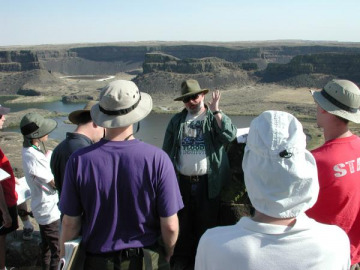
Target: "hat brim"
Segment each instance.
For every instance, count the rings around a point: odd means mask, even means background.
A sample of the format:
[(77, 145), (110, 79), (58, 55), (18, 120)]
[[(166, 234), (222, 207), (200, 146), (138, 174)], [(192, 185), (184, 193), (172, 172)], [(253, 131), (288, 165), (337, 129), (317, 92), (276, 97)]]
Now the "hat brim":
[(79, 116), (84, 113), (89, 113), (90, 115), (90, 110), (79, 110), (71, 112), (68, 116), (69, 121), (74, 124), (77, 125), (79, 124)]
[(151, 96), (146, 93), (141, 92), (141, 99), (139, 103), (135, 109), (128, 113), (124, 115), (108, 115), (101, 112), (99, 107), (99, 103), (95, 104), (91, 109), (90, 113), (93, 121), (97, 125), (106, 128), (111, 128), (126, 127), (138, 122), (147, 116), (151, 112), (152, 108), (152, 101)]
[(201, 89), (200, 91), (192, 92), (190, 92), (174, 99), (174, 101), (181, 101), (186, 97), (191, 96), (193, 95), (202, 93), (206, 94), (210, 91), (207, 89)]
[[(280, 160), (259, 155), (256, 149), (250, 150), (251, 146), (247, 144), (242, 165), (244, 172), (244, 179), (250, 201), (256, 210), (269, 216), (277, 218), (286, 218), (295, 217), (311, 208), (315, 203), (318, 197), (319, 188), (317, 174), (316, 162), (311, 153), (307, 150), (297, 153), (288, 159)], [(261, 164), (261, 168), (254, 166), (254, 164)]]
[(50, 133), (57, 127), (57, 123), (55, 120), (51, 119), (44, 119), (43, 123), (41, 125), (38, 130), (30, 134), (25, 136), (25, 137), (33, 139), (36, 139), (41, 138)]
[(314, 99), (319, 105), (322, 108), (328, 112), (332, 114), (343, 118), (355, 123), (360, 123), (360, 113), (359, 108), (356, 113), (354, 113), (348, 112), (339, 108), (335, 105), (326, 99), (320, 92), (321, 91), (312, 91), (314, 90), (310, 91)]
[(0, 105), (0, 115), (5, 115), (9, 113), (10, 112), (10, 108), (4, 107)]

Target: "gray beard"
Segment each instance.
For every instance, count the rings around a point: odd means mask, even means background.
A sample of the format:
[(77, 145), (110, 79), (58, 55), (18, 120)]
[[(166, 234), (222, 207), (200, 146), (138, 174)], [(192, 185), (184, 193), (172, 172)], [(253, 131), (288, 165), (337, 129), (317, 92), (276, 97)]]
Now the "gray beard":
[(196, 115), (200, 113), (200, 112), (204, 106), (204, 101), (201, 101), (196, 108), (192, 109), (187, 108), (189, 114), (190, 113), (192, 115)]

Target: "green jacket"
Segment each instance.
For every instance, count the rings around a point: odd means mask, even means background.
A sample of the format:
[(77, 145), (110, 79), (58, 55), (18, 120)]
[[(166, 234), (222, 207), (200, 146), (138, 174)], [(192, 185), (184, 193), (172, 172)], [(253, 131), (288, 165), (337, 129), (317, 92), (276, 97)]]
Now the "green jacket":
[[(208, 170), (208, 194), (209, 198), (214, 198), (218, 196), (225, 182), (230, 180), (230, 169), (227, 155), (225, 151), (225, 145), (233, 141), (236, 137), (237, 128), (232, 123), (229, 117), (222, 113), (222, 126), (220, 129), (215, 118), (210, 110), (207, 110), (206, 117), (204, 123), (203, 130), (205, 145), (205, 150), (207, 158)], [(163, 145), (163, 150), (167, 153), (174, 164), (176, 164), (180, 146), (180, 139), (182, 135), (183, 128), (187, 114), (187, 110), (185, 108), (183, 111), (174, 115), (168, 125), (165, 135)]]

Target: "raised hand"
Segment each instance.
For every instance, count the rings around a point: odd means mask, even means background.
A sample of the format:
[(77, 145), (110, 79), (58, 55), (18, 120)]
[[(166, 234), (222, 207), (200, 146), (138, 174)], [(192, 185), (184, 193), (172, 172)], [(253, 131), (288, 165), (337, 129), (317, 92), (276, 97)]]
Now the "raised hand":
[(208, 102), (208, 106), (209, 108), (212, 112), (220, 110), (219, 109), (219, 103), (221, 95), (220, 91), (219, 90), (215, 90), (217, 91), (212, 92), (212, 100)]

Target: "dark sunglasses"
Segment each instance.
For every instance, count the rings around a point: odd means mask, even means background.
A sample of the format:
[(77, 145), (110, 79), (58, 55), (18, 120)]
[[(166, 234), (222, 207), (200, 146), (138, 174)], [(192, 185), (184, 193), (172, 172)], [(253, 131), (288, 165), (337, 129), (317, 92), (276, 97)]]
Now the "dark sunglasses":
[(183, 103), (187, 103), (191, 100), (196, 100), (199, 96), (199, 94), (196, 94), (183, 98), (182, 102), (183, 100)]

